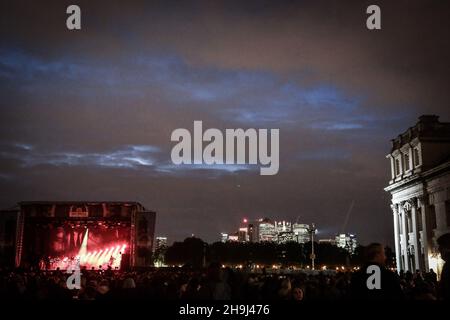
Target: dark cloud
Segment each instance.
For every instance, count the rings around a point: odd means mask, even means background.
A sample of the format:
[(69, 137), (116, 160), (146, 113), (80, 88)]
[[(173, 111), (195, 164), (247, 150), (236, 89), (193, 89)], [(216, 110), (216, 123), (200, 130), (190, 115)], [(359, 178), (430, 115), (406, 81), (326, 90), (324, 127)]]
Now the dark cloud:
[[(0, 204), (5, 208), (20, 200), (65, 199), (135, 199), (158, 212), (158, 233), (177, 239), (194, 233), (210, 241), (218, 239), (219, 232), (234, 230), (243, 216), (256, 218), (263, 216), (317, 223), (324, 237), (340, 230), (350, 204), (355, 203), (346, 231), (357, 233), (363, 242), (374, 241), (391, 242), (392, 231), (389, 197), (383, 190), (390, 172), (384, 156), (389, 149), (389, 140), (413, 124), (421, 113), (438, 113), (445, 121), (450, 119), (448, 80), (450, 68), (448, 4), (440, 1), (378, 1), (382, 11), (382, 31), (368, 31), (365, 27), (367, 1), (189, 1), (77, 2), (82, 9), (82, 31), (70, 32), (65, 27), (67, 1), (3, 1), (1, 6), (0, 51)], [(170, 161), (170, 133), (180, 126), (192, 130), (193, 120), (203, 120), (205, 127), (230, 128), (280, 128), (280, 173), (275, 176), (259, 176), (257, 169), (245, 166), (204, 168), (188, 166), (175, 168)]]

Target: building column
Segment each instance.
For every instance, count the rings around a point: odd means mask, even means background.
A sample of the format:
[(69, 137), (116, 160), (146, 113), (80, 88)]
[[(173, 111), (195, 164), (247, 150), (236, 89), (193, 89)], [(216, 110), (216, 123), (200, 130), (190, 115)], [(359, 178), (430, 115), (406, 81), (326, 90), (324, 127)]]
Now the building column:
[(414, 158), (413, 149), (414, 148), (410, 143), (409, 145), (410, 147), (408, 151), (409, 159), (409, 167), (412, 172), (413, 172), (415, 167), (414, 164), (413, 156)]
[(402, 246), (404, 271), (409, 271), (408, 250), (408, 232), (406, 216), (406, 211), (402, 203), (400, 206), (401, 217), (402, 229), (402, 240), (403, 246)]
[(429, 272), (429, 265), (428, 256), (429, 252), (428, 239), (428, 225), (426, 213), (426, 202), (424, 197), (420, 196), (417, 200), (418, 200), (418, 206), (420, 209), (420, 213), (422, 224), (422, 230), (421, 243), (423, 256), (424, 270), (425, 272)]
[(413, 235), (414, 257), (416, 271), (417, 270), (424, 271), (421, 255), (418, 229), (419, 229), (417, 215), (417, 206), (416, 199), (413, 199), (411, 205), (412, 203), (411, 210), (411, 215), (412, 221)]
[(388, 155), (389, 160), (390, 158), (391, 170), (391, 179), (394, 180), (395, 178), (395, 166), (394, 157), (393, 159), (392, 155)]
[(433, 202), (435, 211), (436, 219), (436, 231), (434, 235), (437, 239), (438, 238), (443, 234), (447, 233), (448, 229), (446, 217), (446, 207), (445, 203), (446, 199), (446, 194), (444, 189), (433, 194)]
[(395, 245), (396, 263), (397, 271), (398, 273), (402, 269), (401, 258), (400, 236), (399, 231), (399, 216), (397, 204), (392, 204), (391, 207), (393, 212), (394, 224), (394, 229)]

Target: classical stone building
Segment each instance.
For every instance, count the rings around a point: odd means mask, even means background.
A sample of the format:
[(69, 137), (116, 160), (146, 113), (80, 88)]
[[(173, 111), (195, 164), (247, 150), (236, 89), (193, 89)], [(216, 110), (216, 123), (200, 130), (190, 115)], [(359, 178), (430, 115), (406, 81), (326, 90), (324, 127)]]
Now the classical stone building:
[(391, 165), (391, 180), (385, 190), (392, 194), (392, 209), (394, 224), (395, 245), (397, 269), (407, 271), (427, 271), (432, 268), (439, 273), (442, 263), (437, 248), (436, 239), (443, 234), (450, 232), (450, 123), (439, 122), (439, 116), (431, 115), (422, 115), (416, 125), (393, 139), (391, 152), (387, 156)]

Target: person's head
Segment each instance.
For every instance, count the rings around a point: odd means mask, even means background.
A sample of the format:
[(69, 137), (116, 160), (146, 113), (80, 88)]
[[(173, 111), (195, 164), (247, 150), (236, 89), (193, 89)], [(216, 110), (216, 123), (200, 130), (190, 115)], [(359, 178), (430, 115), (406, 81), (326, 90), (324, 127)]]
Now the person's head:
[(217, 262), (212, 262), (208, 267), (207, 271), (207, 275), (209, 279), (209, 280), (216, 281), (220, 281), (221, 279), (222, 272), (221, 271), (221, 265)]
[(98, 292), (103, 295), (104, 294), (106, 294), (109, 290), (109, 285), (108, 281), (104, 280), (102, 280), (99, 285), (97, 289)]
[(283, 282), (282, 280), (281, 285), (279, 291), (279, 296), (284, 299), (286, 299), (288, 298), (290, 293), (291, 293), (291, 284), (290, 280), (286, 278), (287, 279), (283, 279)]
[(59, 286), (60, 287), (66, 289), (67, 289), (67, 281), (61, 280), (60, 280), (58, 284)]
[(366, 247), (366, 259), (368, 263), (375, 263), (380, 265), (384, 265), (386, 261), (385, 251), (383, 246), (381, 244), (377, 243), (372, 243)]
[(291, 282), (287, 277), (285, 280), (284, 278), (282, 282), (281, 283), (281, 288), (288, 290), (292, 289), (291, 288)]
[(136, 288), (136, 286), (135, 282), (133, 278), (128, 277), (128, 278), (125, 279), (122, 286), (123, 289), (132, 289)]
[(300, 287), (294, 287), (292, 290), (292, 298), (296, 301), (302, 301), (304, 298), (304, 292), (302, 288)]
[(97, 293), (97, 292), (96, 288), (92, 286), (88, 286), (85, 290), (84, 293), (84, 299), (87, 300), (95, 300)]
[(437, 239), (438, 249), (441, 255), (442, 259), (446, 261), (446, 262), (450, 261), (450, 233), (447, 233), (441, 236)]

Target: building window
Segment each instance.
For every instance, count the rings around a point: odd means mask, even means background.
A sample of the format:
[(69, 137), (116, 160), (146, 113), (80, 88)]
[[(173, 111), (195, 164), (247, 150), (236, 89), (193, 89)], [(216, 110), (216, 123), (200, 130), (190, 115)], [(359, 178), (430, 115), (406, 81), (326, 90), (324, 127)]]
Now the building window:
[(420, 213), (420, 208), (418, 212), (419, 214), (417, 215), (417, 219), (418, 231), (423, 231), (423, 227), (421, 214)]
[(411, 170), (410, 169), (410, 163), (409, 154), (405, 153), (404, 156), (405, 171)]
[(400, 159), (398, 158), (396, 158), (395, 161), (395, 172), (396, 176), (400, 175), (401, 173)]
[(415, 166), (419, 166), (420, 165), (420, 161), (419, 150), (417, 147), (413, 149), (414, 163)]
[(450, 202), (449, 200), (445, 202), (446, 214), (446, 219), (447, 227), (450, 227)]
[(436, 229), (437, 227), (436, 215), (435, 211), (435, 207), (433, 205), (428, 208), (430, 208), (429, 212), (430, 210), (430, 221), (431, 229)]

